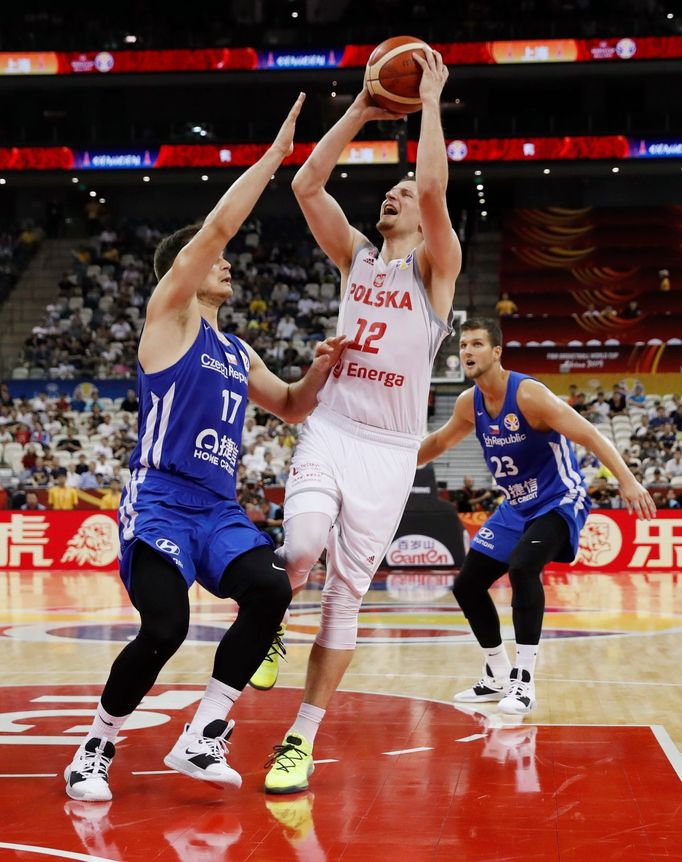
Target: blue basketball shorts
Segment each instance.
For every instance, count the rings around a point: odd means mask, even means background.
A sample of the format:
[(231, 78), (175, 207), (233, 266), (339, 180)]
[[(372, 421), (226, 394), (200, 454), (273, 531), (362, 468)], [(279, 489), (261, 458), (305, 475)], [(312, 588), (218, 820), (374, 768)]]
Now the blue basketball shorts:
[(583, 507), (576, 512), (574, 504), (560, 505), (555, 502), (530, 513), (522, 513), (515, 510), (504, 501), (494, 513), (478, 531), (471, 541), (471, 549), (485, 554), (501, 562), (508, 562), (512, 553), (528, 526), (534, 521), (551, 511), (557, 512), (566, 521), (569, 531), (569, 539), (564, 550), (555, 561), (560, 562), (572, 562), (578, 551), (580, 533), (588, 516), (590, 507), (589, 499), (584, 501)]
[(173, 476), (135, 470), (123, 494), (119, 510), (120, 576), (130, 596), (131, 588), (133, 549), (138, 541), (143, 541), (177, 568), (189, 587), (196, 581), (213, 595), (220, 596), (220, 581), (227, 566), (236, 558), (257, 547), (274, 545), (269, 536), (255, 527), (237, 502), (219, 497), (199, 486)]

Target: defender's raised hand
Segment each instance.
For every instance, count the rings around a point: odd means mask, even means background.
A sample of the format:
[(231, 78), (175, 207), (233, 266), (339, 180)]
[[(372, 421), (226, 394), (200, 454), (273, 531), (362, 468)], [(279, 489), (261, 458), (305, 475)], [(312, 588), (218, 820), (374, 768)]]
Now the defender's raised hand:
[(297, 98), (279, 131), (272, 145), (273, 149), (277, 150), (282, 154), (283, 158), (289, 155), (293, 152), (293, 142), (295, 130), (295, 125), (306, 97), (305, 93), (301, 92)]

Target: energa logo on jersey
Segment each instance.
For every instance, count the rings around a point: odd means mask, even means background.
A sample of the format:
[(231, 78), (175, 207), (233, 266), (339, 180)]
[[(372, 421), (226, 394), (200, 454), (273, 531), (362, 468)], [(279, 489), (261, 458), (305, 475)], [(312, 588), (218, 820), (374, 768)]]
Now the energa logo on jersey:
[(505, 415), (505, 416), (503, 421), (505, 428), (511, 432), (515, 432), (519, 430), (520, 425), (518, 417), (515, 413), (509, 413)]

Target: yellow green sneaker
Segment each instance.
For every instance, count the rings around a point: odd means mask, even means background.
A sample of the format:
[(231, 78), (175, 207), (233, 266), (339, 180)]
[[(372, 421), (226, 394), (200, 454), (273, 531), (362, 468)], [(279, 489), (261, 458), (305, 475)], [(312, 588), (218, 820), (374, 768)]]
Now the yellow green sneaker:
[(281, 656), (283, 659), (286, 654), (286, 650), (283, 644), (283, 638), (286, 631), (286, 626), (283, 622), (279, 627), (272, 644), (264, 660), (249, 681), (250, 685), (259, 690), (269, 690), (274, 686), (277, 680), (279, 671), (279, 660)]
[(308, 789), (308, 779), (314, 770), (314, 766), (312, 754), (312, 746), (303, 736), (290, 731), (281, 745), (274, 746), (274, 752), (264, 766), (271, 766), (265, 780), (265, 792), (275, 794), (284, 794), (302, 791)]

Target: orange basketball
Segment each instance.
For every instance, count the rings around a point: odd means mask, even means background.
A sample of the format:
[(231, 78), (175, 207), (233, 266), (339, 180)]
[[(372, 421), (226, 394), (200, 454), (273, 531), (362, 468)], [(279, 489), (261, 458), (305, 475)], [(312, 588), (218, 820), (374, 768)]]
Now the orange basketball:
[(370, 57), (365, 72), (365, 83), (372, 101), (380, 107), (395, 113), (403, 114), (420, 110), (419, 87), (423, 70), (414, 59), (412, 53), (419, 50), (424, 56), (424, 50), (429, 50), (429, 46), (422, 40), (409, 36), (397, 36), (385, 40), (375, 48)]

